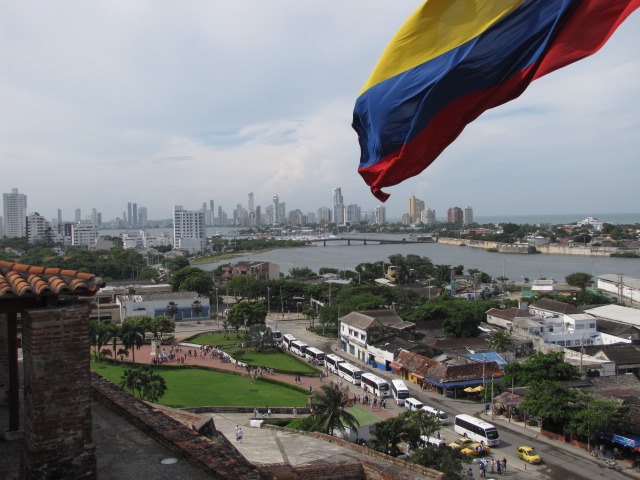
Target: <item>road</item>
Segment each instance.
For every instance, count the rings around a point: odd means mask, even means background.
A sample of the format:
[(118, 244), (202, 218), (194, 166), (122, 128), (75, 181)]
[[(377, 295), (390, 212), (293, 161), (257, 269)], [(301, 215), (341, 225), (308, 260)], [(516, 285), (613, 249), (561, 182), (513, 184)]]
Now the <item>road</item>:
[[(445, 398), (435, 393), (422, 391), (414, 384), (407, 382), (413, 396), (427, 404), (444, 410), (452, 417), (457, 414), (464, 413), (480, 416), (484, 419), (496, 425), (500, 433), (501, 443), (492, 452), (496, 458), (507, 458), (507, 476), (514, 478), (554, 480), (594, 480), (634, 478), (640, 478), (640, 471), (636, 469), (628, 469), (621, 473), (604, 467), (604, 462), (591, 457), (582, 449), (541, 436), (537, 431), (499, 419), (492, 420), (490, 415), (481, 414), (482, 408), (480, 404), (466, 400)], [(338, 350), (337, 339), (330, 340), (319, 336), (308, 331), (309, 321), (292, 314), (284, 318), (280, 315), (272, 314), (266, 323), (273, 329), (280, 330), (284, 334), (289, 333), (311, 346), (321, 349), (326, 353), (333, 353), (343, 357), (351, 363), (360, 365), (365, 371), (374, 371), (360, 362)], [(542, 464), (538, 466), (530, 465), (517, 458), (515, 454), (516, 448), (523, 445), (532, 446), (537, 450), (543, 460)], [(459, 437), (450, 426), (442, 429), (441, 433), (448, 443)], [(388, 408), (399, 413), (405, 409), (396, 405), (394, 401), (388, 401)], [(391, 373), (375, 370), (377, 375), (387, 379), (395, 378)], [(361, 394), (362, 390), (349, 384), (351, 392)], [(479, 470), (474, 468), (474, 474), (479, 476)]]

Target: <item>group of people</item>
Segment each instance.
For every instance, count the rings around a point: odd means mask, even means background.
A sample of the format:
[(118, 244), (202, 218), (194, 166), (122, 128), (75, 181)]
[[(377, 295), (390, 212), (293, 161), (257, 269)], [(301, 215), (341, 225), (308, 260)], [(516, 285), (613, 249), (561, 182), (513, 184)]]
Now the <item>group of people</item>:
[[(488, 471), (490, 468), (490, 473), (494, 473), (501, 474), (506, 471), (507, 466), (507, 462), (506, 458), (500, 459), (490, 459), (482, 458), (479, 463), (480, 477), (485, 478)], [(473, 471), (470, 466), (467, 471), (467, 476), (471, 478), (473, 477)]]

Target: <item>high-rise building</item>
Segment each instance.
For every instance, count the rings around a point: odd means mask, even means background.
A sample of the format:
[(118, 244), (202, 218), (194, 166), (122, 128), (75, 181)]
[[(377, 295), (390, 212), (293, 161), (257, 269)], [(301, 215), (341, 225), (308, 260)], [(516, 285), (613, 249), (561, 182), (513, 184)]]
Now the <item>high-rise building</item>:
[(428, 208), (422, 212), (422, 216), (421, 221), (426, 225), (435, 225), (436, 223), (436, 214), (435, 210)]
[(148, 215), (147, 208), (145, 207), (140, 207), (138, 211), (138, 219), (139, 225), (140, 227), (144, 227), (147, 225), (148, 221)]
[(176, 205), (173, 212), (174, 232), (174, 248), (180, 250), (184, 250), (191, 254), (205, 250), (206, 236), (204, 217), (204, 212), (200, 211), (190, 211), (184, 210), (182, 206)]
[(49, 243), (54, 240), (54, 233), (50, 223), (38, 213), (36, 212), (31, 214), (27, 218), (27, 237), (28, 243), (45, 242)]
[(74, 246), (88, 246), (94, 244), (98, 236), (98, 230), (96, 225), (90, 220), (81, 220), (71, 225), (71, 244)]
[(375, 223), (378, 224), (385, 224), (386, 222), (386, 208), (384, 205), (380, 205), (376, 207), (375, 212)]
[(424, 201), (417, 199), (413, 194), (409, 199), (409, 210), (408, 212), (412, 223), (421, 221), (421, 212), (425, 210), (425, 205)]
[(333, 189), (332, 196), (332, 207), (334, 207), (337, 205), (342, 205), (344, 204), (344, 200), (341, 191), (341, 189), (342, 188), (338, 187)]
[(2, 218), (3, 228), (3, 236), (11, 238), (22, 238), (27, 236), (27, 196), (18, 192), (18, 188), (13, 188), (10, 193), (5, 193), (2, 195), (3, 199), (3, 214)]
[(331, 209), (327, 207), (320, 207), (317, 212), (317, 222), (320, 224), (327, 224), (331, 223)]
[(56, 228), (57, 226), (57, 232), (60, 233), (62, 232), (62, 228), (61, 226), (63, 222), (62, 221), (62, 211), (63, 210), (59, 209), (57, 211), (57, 223)]
[(462, 224), (463, 220), (463, 212), (461, 208), (457, 207), (452, 207), (448, 209), (447, 215), (447, 219), (448, 223), (461, 224)]
[(463, 215), (463, 225), (466, 226), (472, 225), (474, 223), (473, 216), (473, 210), (471, 206), (467, 206), (464, 210)]
[(131, 226), (136, 229), (139, 225), (138, 220), (138, 208), (137, 203), (133, 203), (132, 206), (132, 222)]
[(344, 218), (345, 223), (355, 224), (360, 223), (361, 219), (361, 208), (356, 204), (349, 204), (344, 208), (345, 214), (345, 220)]
[(126, 222), (128, 227), (132, 227), (132, 203), (130, 202), (128, 202), (127, 207), (127, 213)]
[(273, 213), (272, 224), (277, 225), (281, 223), (282, 223), (282, 219), (279, 216), (280, 209), (279, 208), (279, 197), (277, 194), (273, 196)]
[(20, 194), (17, 188), (13, 188), (11, 193), (7, 193), (3, 194), (3, 235), (9, 238), (22, 238), (27, 236), (27, 196), (24, 194)]
[(260, 206), (256, 206), (255, 209), (255, 225), (257, 226), (261, 226), (262, 224), (261, 208)]
[(76, 208), (75, 211), (75, 222), (80, 222), (78, 221), (82, 220), (81, 215), (81, 210), (80, 208)]

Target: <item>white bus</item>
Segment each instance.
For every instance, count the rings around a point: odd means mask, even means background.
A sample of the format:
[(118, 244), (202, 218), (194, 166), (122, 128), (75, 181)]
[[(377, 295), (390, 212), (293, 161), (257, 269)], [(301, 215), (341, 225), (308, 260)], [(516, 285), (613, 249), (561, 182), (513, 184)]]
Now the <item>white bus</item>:
[(301, 341), (296, 339), (296, 340), (292, 341), (290, 347), (290, 351), (295, 354), (299, 356), (304, 358), (306, 353), (306, 349), (310, 347), (305, 343)]
[(405, 400), (411, 396), (410, 392), (403, 380), (396, 379), (392, 379), (391, 382), (391, 390), (392, 394), (398, 405), (404, 405)]
[(283, 333), (277, 330), (273, 330), (272, 333), (274, 342), (279, 346), (280, 345), (283, 343)]
[(305, 354), (305, 358), (311, 363), (318, 366), (324, 366), (325, 362), (325, 353), (317, 348), (311, 347), (307, 347)]
[(494, 446), (499, 444), (499, 437), (498, 432), (495, 426), (489, 423), (466, 414), (462, 414), (455, 417), (454, 426), (454, 431), (459, 434), (464, 435), (477, 442), (484, 442), (485, 445)]
[(363, 373), (359, 368), (353, 365), (346, 362), (342, 362), (338, 364), (338, 372), (337, 372), (339, 376), (358, 386), (361, 384), (361, 377)]
[(361, 376), (361, 387), (367, 392), (376, 395), (384, 397), (389, 396), (390, 392), (390, 388), (389, 383), (385, 380), (371, 373), (363, 373)]
[(285, 349), (290, 350), (291, 346), (291, 343), (297, 339), (292, 335), (290, 334), (287, 334), (283, 335), (283, 344)]
[(338, 364), (346, 362), (345, 361), (345, 360), (338, 356), (334, 354), (329, 354), (325, 356), (325, 363), (327, 366), (328, 370), (332, 373), (337, 373), (338, 368)]
[(449, 425), (450, 421), (449, 417), (447, 413), (443, 411), (430, 406), (424, 405), (422, 408), (422, 410), (432, 415), (437, 416), (441, 425)]

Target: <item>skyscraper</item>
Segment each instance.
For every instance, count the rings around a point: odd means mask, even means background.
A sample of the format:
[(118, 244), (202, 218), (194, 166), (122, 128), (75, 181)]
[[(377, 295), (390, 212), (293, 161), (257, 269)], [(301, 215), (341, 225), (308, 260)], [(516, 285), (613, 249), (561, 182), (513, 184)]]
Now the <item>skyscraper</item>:
[(447, 215), (447, 219), (448, 223), (461, 224), (463, 220), (463, 212), (461, 208), (457, 207), (452, 207), (448, 209)]
[(132, 203), (130, 202), (128, 202), (127, 207), (127, 214), (126, 223), (127, 227), (131, 227), (132, 225)]
[(417, 199), (413, 194), (409, 199), (409, 210), (408, 212), (412, 222), (421, 222), (421, 215), (425, 208), (425, 204), (424, 201)]
[(280, 224), (282, 220), (279, 217), (279, 211), (280, 213), (279, 204), (279, 198), (277, 194), (273, 196), (273, 219), (272, 224), (276, 225)]
[(76, 208), (75, 211), (75, 221), (78, 222), (81, 220), (81, 210), (80, 208)]
[(17, 188), (13, 188), (11, 193), (7, 193), (3, 194), (3, 235), (10, 238), (22, 238), (27, 236), (27, 196), (19, 193)]
[(473, 219), (473, 210), (471, 206), (467, 206), (464, 210), (463, 215), (463, 225), (468, 226), (472, 224), (473, 224), (474, 220)]
[(147, 208), (145, 207), (140, 207), (138, 210), (138, 219), (139, 225), (140, 227), (144, 227), (146, 226), (148, 221), (148, 217)]
[(380, 205), (376, 207), (375, 214), (375, 223), (378, 224), (382, 224), (386, 223), (386, 208), (384, 205)]

